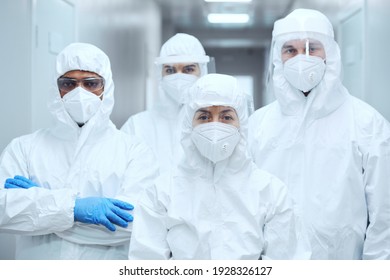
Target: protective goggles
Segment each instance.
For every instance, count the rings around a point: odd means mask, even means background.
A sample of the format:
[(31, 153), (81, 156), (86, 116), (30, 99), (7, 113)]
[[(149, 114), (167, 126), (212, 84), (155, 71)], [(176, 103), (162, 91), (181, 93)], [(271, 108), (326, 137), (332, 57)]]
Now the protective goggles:
[(95, 92), (102, 89), (104, 86), (104, 78), (100, 77), (89, 77), (81, 79), (77, 79), (64, 77), (61, 77), (57, 79), (57, 84), (60, 91), (66, 93), (73, 90), (81, 84), (82, 87), (86, 90), (91, 92)]

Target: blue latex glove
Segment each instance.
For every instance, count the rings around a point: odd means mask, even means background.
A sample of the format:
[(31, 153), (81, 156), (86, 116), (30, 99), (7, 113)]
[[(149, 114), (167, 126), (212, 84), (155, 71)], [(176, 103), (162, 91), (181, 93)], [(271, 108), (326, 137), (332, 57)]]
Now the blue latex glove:
[(103, 225), (107, 228), (112, 231), (116, 230), (114, 223), (122, 227), (127, 227), (129, 222), (133, 222), (133, 216), (123, 210), (133, 210), (134, 207), (130, 204), (119, 200), (107, 198), (95, 197), (88, 197), (86, 198), (80, 198), (76, 199), (74, 211), (74, 217), (75, 221), (84, 222), (82, 223), (99, 224)]
[(33, 187), (38, 187), (38, 184), (30, 180), (29, 179), (19, 175), (17, 175), (13, 178), (8, 178), (5, 182), (5, 183), (4, 187), (7, 189), (18, 188), (22, 188), (27, 189)]

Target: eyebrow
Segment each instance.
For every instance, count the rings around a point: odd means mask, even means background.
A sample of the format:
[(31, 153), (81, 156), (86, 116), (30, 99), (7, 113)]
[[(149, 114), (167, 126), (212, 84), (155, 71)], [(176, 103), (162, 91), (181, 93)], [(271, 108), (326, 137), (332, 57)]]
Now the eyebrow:
[[(201, 112), (204, 113), (210, 113), (210, 111), (206, 109), (200, 108), (202, 109), (198, 109), (195, 113)], [(224, 113), (231, 112), (235, 112), (233, 109), (229, 108), (230, 109), (221, 110), (223, 111), (219, 112), (219, 114)]]
[(199, 109), (194, 113), (202, 112), (200, 113), (210, 113), (210, 111), (206, 109), (201, 109), (203, 108)]
[(323, 48), (323, 44), (319, 42), (309, 42), (309, 46), (318, 46), (322, 48)]
[(79, 78), (66, 76), (62, 76), (58, 78), (63, 78), (76, 80), (91, 79), (102, 79), (102, 77), (96, 76), (87, 76)]
[(282, 49), (291, 48), (296, 48), (294, 46), (290, 44), (291, 45), (283, 45)]
[(222, 113), (233, 112), (234, 114), (235, 110), (228, 108), (230, 109), (226, 109), (220, 112), (220, 115)]

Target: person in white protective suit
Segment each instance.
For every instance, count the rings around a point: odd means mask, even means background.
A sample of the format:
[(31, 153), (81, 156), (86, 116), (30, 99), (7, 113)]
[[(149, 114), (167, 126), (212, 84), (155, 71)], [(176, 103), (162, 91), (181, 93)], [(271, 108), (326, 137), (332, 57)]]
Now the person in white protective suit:
[(141, 139), (151, 147), (159, 163), (161, 172), (168, 170), (172, 167), (179, 157), (182, 152), (180, 146), (180, 139), (182, 111), (183, 105), (186, 101), (186, 92), (191, 85), (200, 77), (208, 73), (207, 65), (210, 59), (205, 53), (205, 51), (198, 39), (191, 35), (182, 33), (178, 33), (165, 42), (161, 48), (160, 55), (155, 61), (157, 68), (157, 74), (159, 83), (157, 101), (155, 105), (150, 109), (132, 116), (127, 121), (122, 127), (121, 130), (127, 133), (135, 135)]
[(99, 49), (93, 45), (81, 43), (73, 43), (68, 46), (56, 57), (56, 85), (50, 95), (48, 106), (56, 121), (53, 127), (14, 139), (3, 152), (0, 159), (0, 231), (17, 234), (16, 249), (16, 258), (21, 259), (127, 259), (133, 217), (131, 211), (143, 187), (152, 185), (158, 171), (152, 152), (146, 145), (117, 129), (109, 119), (114, 103), (114, 87), (109, 58)]
[(160, 176), (153, 187), (146, 189), (134, 213), (135, 218), (129, 254), (130, 259), (277, 259), (310, 258), (309, 246), (305, 246), (305, 235), (300, 231), (287, 195), (287, 189), (281, 181), (270, 174), (259, 169), (248, 156), (246, 141), (248, 115), (246, 95), (241, 92), (237, 86), (237, 80), (231, 76), (219, 74), (208, 74), (198, 80), (190, 90), (189, 101), (185, 108), (181, 141), (185, 153), (172, 174), (168, 172)]
[(341, 82), (341, 62), (339, 46), (335, 41), (332, 25), (326, 16), (315, 10), (297, 9), (282, 19), (275, 22), (273, 32), (269, 88), (278, 100), (258, 110), (251, 116), (249, 124), (249, 144), (251, 153), (257, 165), (275, 175), (286, 183), (294, 203), (294, 208), (306, 227), (311, 245), (313, 259), (390, 259), (390, 134), (389, 123), (372, 107), (351, 95)]

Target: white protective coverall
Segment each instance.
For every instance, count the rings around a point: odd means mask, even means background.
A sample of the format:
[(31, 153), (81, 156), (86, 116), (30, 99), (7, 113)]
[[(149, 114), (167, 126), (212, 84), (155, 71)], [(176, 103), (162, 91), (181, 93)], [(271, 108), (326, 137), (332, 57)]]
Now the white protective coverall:
[[(300, 236), (285, 185), (280, 180), (268, 173), (259, 169), (248, 156), (246, 144), (247, 123), (248, 119), (246, 97), (238, 89), (236, 79), (228, 75), (208, 74), (198, 80), (190, 90), (190, 102), (185, 107), (184, 125), (181, 140), (185, 154), (176, 169), (170, 174), (166, 173), (158, 178), (155, 186), (146, 190), (135, 212), (134, 226), (129, 255), (130, 259), (273, 259), (310, 258), (310, 252), (303, 242), (305, 235)], [(240, 139), (231, 156), (215, 163), (202, 156), (191, 139), (193, 129), (192, 122), (195, 113), (198, 109), (214, 105), (230, 106), (236, 110), (240, 124), (239, 132)]]
[[(275, 22), (273, 33), (273, 46), (271, 59), (273, 66), (270, 73), (271, 83), (268, 88), (273, 91), (277, 100), (258, 110), (251, 116), (249, 124), (249, 140), (250, 150), (257, 165), (277, 176), (287, 185), (297, 212), (304, 222), (311, 243), (313, 259), (390, 259), (390, 132), (388, 123), (373, 107), (350, 95), (340, 81), (341, 63), (339, 47), (335, 41), (331, 22), (322, 14), (314, 10), (298, 9), (282, 19)], [(313, 88), (307, 97), (288, 82), (283, 74), (283, 64), (281, 58), (281, 49), (283, 44), (291, 40), (308, 38), (319, 40), (325, 48), (326, 58), (325, 74), (319, 84)]]
[[(58, 55), (56, 63), (56, 79), (65, 73), (74, 69), (95, 72), (105, 79), (103, 99), (98, 111), (81, 129), (72, 119), (65, 109), (57, 87), (53, 86), (48, 106), (56, 121), (55, 126), (37, 131), (32, 134), (16, 138), (6, 148), (1, 155), (0, 166), (0, 231), (17, 234), (16, 249), (16, 258), (21, 259), (126, 259), (131, 232), (131, 222), (127, 228), (118, 227), (113, 233), (101, 225), (84, 224), (74, 221), (74, 210), (76, 196), (81, 198), (93, 196), (115, 198), (131, 203), (135, 202), (143, 187), (153, 184), (158, 168), (154, 163), (153, 154), (149, 147), (117, 129), (109, 119), (114, 103), (114, 86), (108, 57), (100, 49), (88, 44), (76, 43), (68, 46)], [(21, 175), (35, 181), (40, 186), (27, 189), (3, 189), (4, 181), (15, 175)]]
[(193, 36), (182, 33), (178, 33), (172, 37), (161, 47), (160, 56), (156, 60), (157, 70), (157, 74), (159, 82), (157, 101), (155, 105), (150, 109), (137, 114), (130, 117), (122, 127), (121, 130), (127, 133), (135, 135), (149, 145), (153, 151), (159, 163), (161, 172), (168, 171), (182, 154), (180, 143), (181, 123), (183, 103), (176, 100), (169, 95), (162, 87), (162, 70), (163, 64), (184, 63), (197, 63), (200, 68), (200, 76), (207, 75), (207, 64), (209, 61), (209, 57), (205, 55), (204, 49), (198, 39)]

